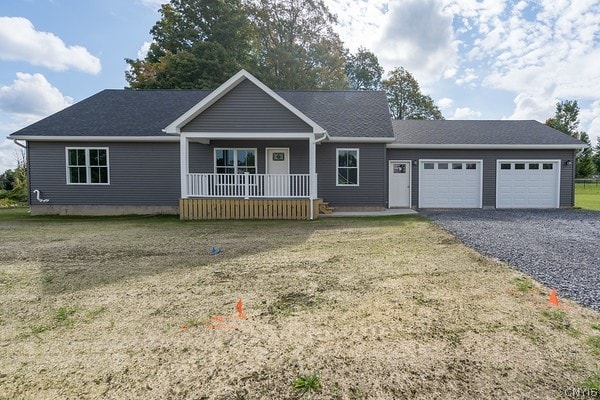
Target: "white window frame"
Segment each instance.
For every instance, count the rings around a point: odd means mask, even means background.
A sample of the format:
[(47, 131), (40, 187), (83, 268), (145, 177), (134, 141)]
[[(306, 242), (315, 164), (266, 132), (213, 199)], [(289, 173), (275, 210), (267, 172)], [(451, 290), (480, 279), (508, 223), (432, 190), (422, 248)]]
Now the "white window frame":
[[(66, 183), (68, 185), (87, 185), (98, 186), (96, 185), (105, 186), (110, 185), (111, 180), (110, 167), (109, 147), (65, 147)], [(106, 150), (107, 183), (91, 183), (91, 174), (90, 155), (90, 150)], [(72, 182), (70, 180), (70, 175), (69, 152), (71, 150), (85, 150), (86, 183)]]
[[(359, 148), (336, 148), (336, 165), (335, 176), (336, 186), (341, 187), (356, 187), (360, 186), (360, 152)], [(339, 165), (339, 153), (342, 151), (356, 151), (356, 155), (357, 163), (356, 167), (357, 173), (357, 184), (340, 184), (338, 180), (338, 175), (340, 166)], [(340, 167), (343, 168), (355, 168), (353, 167)]]
[[(234, 174), (238, 175), (238, 151), (254, 151), (255, 157), (255, 164), (254, 168), (255, 170), (255, 174), (258, 174), (258, 153), (257, 148), (223, 148), (214, 148), (213, 155), (213, 163), (214, 173), (217, 174), (217, 157), (216, 155), (217, 151), (228, 150), (232, 150), (234, 153)], [(227, 166), (222, 166), (218, 168), (232, 168)], [(246, 166), (241, 168), (250, 168)]]

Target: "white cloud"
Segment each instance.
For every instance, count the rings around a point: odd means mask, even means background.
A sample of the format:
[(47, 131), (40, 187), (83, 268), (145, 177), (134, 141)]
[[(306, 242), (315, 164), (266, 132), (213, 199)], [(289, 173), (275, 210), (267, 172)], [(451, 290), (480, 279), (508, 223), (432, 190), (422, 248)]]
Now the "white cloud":
[(374, 49), (384, 65), (397, 66), (404, 66), (420, 81), (429, 82), (437, 80), (448, 70), (454, 68), (459, 43), (455, 40), (452, 24), (453, 17), (444, 10), (442, 1), (438, 0), (405, 0), (407, 1), (390, 3), (390, 8), (383, 33)]
[(38, 74), (16, 73), (17, 79), (9, 86), (4, 86), (0, 87), (0, 110), (9, 113), (22, 115), (26, 116), (43, 117), (65, 108), (73, 102), (72, 98), (65, 96), (55, 87), (50, 84), (42, 74)]
[(541, 97), (536, 94), (530, 93), (520, 93), (514, 98), (515, 108), (511, 116), (505, 118), (505, 119), (518, 120), (537, 120), (543, 122), (550, 117), (554, 115), (556, 104), (558, 100), (552, 97)]
[(16, 151), (20, 150), (12, 141), (2, 137), (0, 140), (0, 174), (1, 174), (8, 169), (14, 169), (17, 165)]
[(402, 66), (408, 70), (423, 84), (436, 80), (448, 69), (453, 67), (456, 56), (458, 43), (454, 39), (452, 24), (452, 15), (444, 11), (443, 0), (407, 0), (400, 2), (391, 2), (387, 0), (326, 0), (325, 3), (332, 12), (337, 15), (340, 25), (337, 30), (345, 44), (352, 52), (362, 46), (373, 51), (386, 71)]
[(149, 50), (152, 43), (153, 42), (149, 42), (145, 41), (140, 48), (137, 53), (137, 58), (141, 60), (142, 59), (144, 59), (147, 55)]
[(464, 107), (466, 108), (456, 108), (454, 115), (450, 118), (449, 119), (457, 120), (461, 120), (476, 119), (481, 117), (482, 113), (478, 111), (472, 109), (468, 107)]
[(92, 74), (98, 74), (101, 70), (101, 64), (99, 59), (91, 54), (83, 46), (68, 46), (58, 37), (52, 33), (37, 31), (33, 25), (28, 19), (20, 17), (0, 17), (0, 60), (11, 61), (25, 61), (34, 65), (46, 67), (53, 70), (62, 71), (69, 69), (75, 69)]
[(457, 85), (460, 85), (471, 84), (479, 78), (478, 75), (475, 74), (475, 70), (471, 68), (466, 68), (462, 74), (463, 75), (455, 80), (455, 81)]
[(436, 102), (438, 106), (441, 110), (446, 110), (450, 108), (454, 103), (454, 102), (452, 99), (448, 98), (443, 98), (441, 99), (440, 99)]
[(42, 74), (35, 74), (17, 73), (17, 79), (10, 85), (0, 87), (0, 173), (9, 168), (14, 168), (16, 164), (15, 152), (18, 148), (12, 142), (5, 138), (9, 134), (39, 120), (72, 104), (73, 99), (64, 95), (55, 87), (50, 84)]

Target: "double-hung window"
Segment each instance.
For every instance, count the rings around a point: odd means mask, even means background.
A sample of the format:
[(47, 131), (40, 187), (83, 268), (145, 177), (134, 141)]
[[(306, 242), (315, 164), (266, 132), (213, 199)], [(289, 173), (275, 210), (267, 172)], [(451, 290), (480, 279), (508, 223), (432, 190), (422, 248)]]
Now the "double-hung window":
[(337, 157), (336, 167), (337, 169), (337, 186), (359, 186), (359, 149), (337, 149), (336, 153)]
[(223, 148), (217, 148), (215, 151), (215, 172), (218, 174), (243, 174), (247, 172), (251, 174), (256, 174), (257, 165), (256, 164), (256, 149), (239, 149), (231, 148), (227, 149)]
[(106, 185), (110, 183), (109, 178), (109, 159), (108, 148), (66, 148), (67, 180), (67, 184), (102, 184)]

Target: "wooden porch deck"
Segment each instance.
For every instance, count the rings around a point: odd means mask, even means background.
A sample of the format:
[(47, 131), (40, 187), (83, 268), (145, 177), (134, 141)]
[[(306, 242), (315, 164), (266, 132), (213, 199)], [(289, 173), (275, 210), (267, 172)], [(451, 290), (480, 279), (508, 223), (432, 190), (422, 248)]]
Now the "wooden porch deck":
[[(310, 220), (310, 199), (248, 199), (208, 198), (182, 198), (179, 205), (180, 219), (185, 220), (235, 219), (271, 219), (294, 220)], [(313, 219), (317, 219), (319, 214), (319, 206), (323, 199), (315, 199), (313, 205)]]

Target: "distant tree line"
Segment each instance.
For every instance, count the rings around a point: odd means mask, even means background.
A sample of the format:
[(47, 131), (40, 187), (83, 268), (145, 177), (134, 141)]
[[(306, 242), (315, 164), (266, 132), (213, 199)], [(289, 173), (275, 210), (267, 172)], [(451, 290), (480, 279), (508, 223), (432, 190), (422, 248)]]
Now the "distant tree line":
[(334, 29), (338, 21), (322, 0), (172, 0), (160, 8), (160, 18), (150, 30), (153, 40), (146, 56), (141, 59), (125, 59), (130, 68), (124, 73), (130, 88), (151, 89), (188, 89), (193, 88), (212, 89), (217, 87), (242, 68), (247, 70), (273, 89), (331, 89), (386, 90), (393, 119), (444, 119), (431, 97), (422, 94), (418, 83), (408, 71), (401, 67), (393, 69), (384, 80), (384, 71), (375, 55), (363, 47), (353, 54), (347, 49)]

